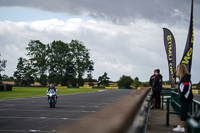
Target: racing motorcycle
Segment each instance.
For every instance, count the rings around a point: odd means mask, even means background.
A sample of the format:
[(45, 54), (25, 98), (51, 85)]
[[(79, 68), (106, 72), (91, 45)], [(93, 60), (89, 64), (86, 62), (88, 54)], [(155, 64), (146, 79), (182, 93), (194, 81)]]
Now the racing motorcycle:
[(57, 101), (56, 96), (57, 98), (56, 93), (55, 91), (49, 91), (48, 93), (47, 91), (48, 101), (50, 105), (50, 109), (51, 108), (53, 107), (54, 109)]

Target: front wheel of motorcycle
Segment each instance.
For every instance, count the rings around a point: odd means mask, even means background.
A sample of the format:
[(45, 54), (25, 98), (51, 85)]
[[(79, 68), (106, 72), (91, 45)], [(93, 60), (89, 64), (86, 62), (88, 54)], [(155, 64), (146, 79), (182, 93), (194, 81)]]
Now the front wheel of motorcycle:
[(53, 107), (53, 103), (51, 99), (50, 101), (50, 108), (52, 108)]

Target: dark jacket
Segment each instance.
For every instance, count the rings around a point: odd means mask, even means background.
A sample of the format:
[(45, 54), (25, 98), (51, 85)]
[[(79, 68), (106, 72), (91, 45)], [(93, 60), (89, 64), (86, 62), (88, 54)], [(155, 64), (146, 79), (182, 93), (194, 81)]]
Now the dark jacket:
[(55, 87), (51, 88), (50, 87), (46, 90), (48, 91), (52, 90), (56, 92), (57, 90)]
[(154, 87), (156, 92), (161, 92), (162, 90), (162, 80), (163, 76), (161, 74), (157, 74), (155, 78), (154, 84), (153, 85), (153, 89)]
[(193, 98), (192, 90), (191, 75), (187, 74), (183, 76), (179, 84), (179, 96), (180, 102), (187, 102), (187, 101), (191, 102)]
[(149, 85), (152, 86), (153, 86), (153, 84), (155, 80), (156, 75), (155, 74), (151, 76), (149, 81)]

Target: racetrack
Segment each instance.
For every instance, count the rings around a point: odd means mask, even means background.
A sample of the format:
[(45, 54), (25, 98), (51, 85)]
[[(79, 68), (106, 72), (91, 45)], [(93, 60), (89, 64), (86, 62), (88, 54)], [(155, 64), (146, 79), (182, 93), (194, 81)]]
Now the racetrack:
[(6, 100), (0, 101), (0, 132), (10, 133), (33, 132), (50, 132), (54, 131), (59, 132), (64, 132), (61, 127), (66, 127), (71, 123), (80, 120), (83, 116), (94, 112), (102, 108), (107, 105), (112, 103), (118, 100), (124, 96), (129, 95), (134, 90), (114, 90), (110, 91), (104, 91), (91, 93), (79, 94), (68, 95), (58, 96), (58, 103), (56, 104), (56, 108), (50, 108), (46, 97), (32, 98), (21, 99), (11, 100)]

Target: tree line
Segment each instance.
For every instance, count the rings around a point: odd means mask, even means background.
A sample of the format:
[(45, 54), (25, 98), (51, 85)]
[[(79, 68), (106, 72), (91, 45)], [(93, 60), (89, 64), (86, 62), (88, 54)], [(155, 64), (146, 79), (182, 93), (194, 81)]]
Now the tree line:
[[(26, 58), (20, 57), (17, 65), (16, 70), (13, 75), (13, 77), (9, 77), (6, 75), (1, 76), (1, 72), (5, 70), (7, 60), (3, 59), (0, 59), (0, 83), (2, 80), (13, 81), (18, 85), (28, 85), (32, 84), (36, 81), (45, 86), (49, 83), (60, 84), (64, 86), (72, 85), (73, 86), (82, 86), (85, 81), (90, 83), (88, 84), (92, 86), (94, 82), (98, 82), (98, 86), (109, 86), (110, 79), (105, 71), (102, 76), (99, 76), (98, 80), (93, 79), (92, 73), (94, 70), (94, 62), (90, 58), (89, 48), (88, 50), (83, 43), (77, 40), (73, 40), (69, 43), (65, 43), (61, 41), (54, 41), (48, 44), (45, 44), (38, 40), (31, 40), (26, 48), (27, 52), (26, 54)], [(130, 76), (123, 75), (118, 82), (119, 86), (123, 86), (126, 88), (130, 88), (131, 85), (134, 85), (136, 88), (142, 84), (137, 77), (133, 80)], [(87, 78), (84, 79), (83, 77), (87, 72)]]
[[(26, 48), (27, 52), (26, 54), (26, 58), (20, 57), (17, 65), (16, 70), (13, 75), (13, 77), (8, 77), (5, 73), (2, 77), (1, 72), (5, 70), (7, 60), (0, 58), (0, 85), (2, 82), (2, 80), (13, 81), (18, 85), (28, 85), (32, 84), (36, 81), (45, 86), (49, 83), (60, 84), (63, 86), (73, 85), (71, 86), (83, 86), (85, 82), (89, 82), (89, 85), (93, 86), (93, 82), (98, 82), (98, 86), (109, 86), (110, 79), (106, 72), (101, 76), (99, 76), (98, 80), (93, 79), (92, 73), (94, 70), (94, 61), (90, 59), (90, 50), (86, 48), (86, 46), (81, 42), (77, 40), (72, 40), (69, 44), (61, 41), (54, 41), (48, 44), (45, 44), (38, 40), (31, 40)], [(149, 86), (149, 82), (140, 82), (137, 76), (134, 80), (129, 76), (122, 75), (118, 82), (118, 86), (129, 88), (133, 86), (136, 88), (140, 86), (144, 86), (145, 87)], [(84, 79), (83, 76), (87, 73), (87, 78)], [(196, 85), (200, 88), (200, 82)], [(167, 83), (167, 81), (163, 81)], [(1, 58), (1, 53), (0, 56)]]
[[(42, 85), (47, 85), (47, 83), (52, 83), (56, 84), (67, 85), (71, 84), (72, 86), (76, 86), (77, 84), (80, 86), (84, 84), (84, 83), (83, 77), (86, 71), (88, 74), (88, 78), (90, 81), (92, 74), (94, 62), (90, 59), (89, 49), (87, 49), (83, 43), (78, 41), (79, 40), (73, 40), (69, 43), (65, 43), (61, 41), (52, 41), (54, 42), (48, 44), (44, 44), (38, 40), (31, 40), (26, 48), (27, 52), (26, 54), (26, 58), (21, 57), (18, 59), (18, 63), (16, 69), (16, 70), (13, 75), (13, 77), (17, 85), (29, 85), (33, 83), (36, 81), (40, 83)], [(4, 68), (6, 67), (2, 67), (0, 68)]]

